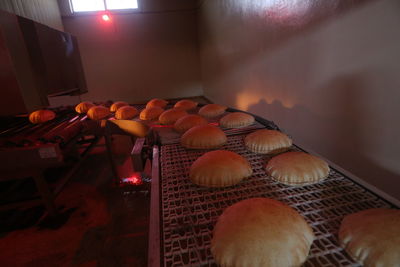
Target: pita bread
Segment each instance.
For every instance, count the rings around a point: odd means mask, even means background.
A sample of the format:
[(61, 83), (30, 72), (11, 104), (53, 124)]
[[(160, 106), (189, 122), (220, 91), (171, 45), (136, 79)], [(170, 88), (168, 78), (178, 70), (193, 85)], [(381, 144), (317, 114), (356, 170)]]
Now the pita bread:
[(321, 159), (315, 156), (302, 152), (287, 152), (274, 157), (267, 163), (266, 170), (271, 177), (276, 180), (287, 185), (304, 185), (309, 184), (316, 183), (326, 178), (329, 174), (329, 167), (327, 163)]
[(173, 124), (180, 118), (188, 114), (187, 113), (185, 110), (173, 108), (165, 111), (160, 115), (159, 120), (160, 124), (168, 125)]
[(211, 118), (216, 117), (223, 114), (227, 108), (228, 107), (216, 104), (208, 104), (200, 108), (198, 114), (202, 116), (207, 118)]
[(246, 136), (245, 140), (245, 144), (248, 150), (256, 153), (263, 154), (273, 154), (283, 152), (289, 149), (292, 145), (292, 140), (288, 136), (281, 132), (274, 130), (262, 129), (254, 132)]
[(260, 266), (279, 267), (300, 266), (305, 262), (310, 250), (310, 247), (314, 239), (313, 231), (302, 216), (292, 208), (276, 200), (265, 198), (254, 198), (241, 201), (227, 208), (218, 219), (214, 228), (213, 237), (211, 243), (211, 251), (217, 264), (221, 266)]
[(197, 107), (198, 103), (190, 100), (185, 99), (177, 102), (174, 106), (174, 108), (180, 108), (184, 110), (191, 110)]
[(178, 132), (183, 133), (195, 126), (203, 125), (207, 125), (208, 123), (208, 121), (204, 118), (198, 115), (190, 114), (189, 114), (177, 120), (174, 125), (174, 129)]
[(358, 212), (344, 217), (339, 230), (339, 240), (341, 245), (353, 259), (365, 266), (400, 266), (400, 210), (379, 208), (381, 209), (370, 209)]
[(255, 121), (254, 117), (252, 115), (241, 112), (234, 112), (226, 115), (220, 119), (220, 126), (226, 128), (239, 128), (248, 126), (254, 123)]
[(139, 116), (141, 120), (157, 120), (159, 117), (164, 111), (162, 108), (155, 106), (154, 107), (146, 108), (141, 111)]
[(223, 145), (227, 142), (227, 138), (224, 132), (220, 129), (214, 126), (208, 125), (199, 125), (201, 126), (196, 126), (190, 129), (183, 134), (181, 138), (181, 145), (187, 148), (194, 149), (208, 149), (221, 147)]
[(189, 175), (192, 182), (198, 185), (209, 187), (224, 187), (234, 185), (238, 183), (245, 178), (252, 175), (252, 169), (250, 163), (245, 158), (234, 152), (223, 150), (217, 150), (215, 151), (207, 152), (195, 161), (190, 168), (190, 173)]

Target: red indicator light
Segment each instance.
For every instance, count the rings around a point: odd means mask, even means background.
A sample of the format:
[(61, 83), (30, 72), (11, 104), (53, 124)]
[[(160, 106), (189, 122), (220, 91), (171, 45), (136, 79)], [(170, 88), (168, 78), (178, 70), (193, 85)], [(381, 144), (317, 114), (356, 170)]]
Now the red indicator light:
[(103, 16), (102, 14), (102, 19), (105, 21), (110, 21), (110, 16), (106, 14), (104, 14)]
[(122, 179), (122, 183), (126, 184), (135, 185), (141, 185), (143, 182), (141, 178), (135, 175), (133, 175), (133, 176), (125, 178)]

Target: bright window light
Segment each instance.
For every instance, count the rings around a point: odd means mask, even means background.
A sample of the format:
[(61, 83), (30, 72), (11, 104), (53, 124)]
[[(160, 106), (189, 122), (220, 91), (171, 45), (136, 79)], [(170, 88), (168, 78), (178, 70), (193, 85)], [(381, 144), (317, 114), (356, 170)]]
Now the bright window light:
[(118, 9), (134, 9), (138, 8), (138, 5), (137, 0), (106, 0), (107, 9), (113, 10)]
[(79, 12), (98, 11), (104, 11), (105, 9), (104, 1), (102, 0), (71, 0), (72, 6), (74, 12)]
[(87, 12), (94, 11), (115, 10), (132, 9), (136, 9), (138, 8), (138, 4), (137, 0), (71, 0), (71, 1), (73, 12)]

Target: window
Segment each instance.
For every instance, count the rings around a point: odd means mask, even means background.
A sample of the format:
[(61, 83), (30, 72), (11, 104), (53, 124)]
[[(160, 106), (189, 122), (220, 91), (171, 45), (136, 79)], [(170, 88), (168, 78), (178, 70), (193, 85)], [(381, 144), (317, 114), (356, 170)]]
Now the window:
[(137, 9), (138, 5), (137, 0), (71, 0), (72, 11), (75, 12), (86, 12), (95, 11), (116, 10)]

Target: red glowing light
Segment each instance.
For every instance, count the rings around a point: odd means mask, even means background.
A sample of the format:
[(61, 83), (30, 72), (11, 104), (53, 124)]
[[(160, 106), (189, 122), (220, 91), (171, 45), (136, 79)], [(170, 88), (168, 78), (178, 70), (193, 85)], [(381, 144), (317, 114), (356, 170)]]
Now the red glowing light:
[(133, 175), (133, 176), (122, 179), (122, 182), (125, 183), (133, 185), (139, 185), (143, 183), (141, 178), (135, 175)]
[(105, 21), (110, 21), (111, 19), (109, 15), (105, 14), (103, 16), (102, 14), (102, 19)]

